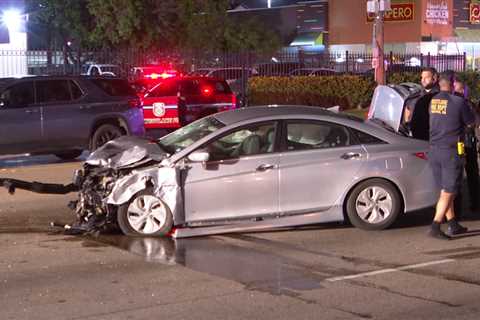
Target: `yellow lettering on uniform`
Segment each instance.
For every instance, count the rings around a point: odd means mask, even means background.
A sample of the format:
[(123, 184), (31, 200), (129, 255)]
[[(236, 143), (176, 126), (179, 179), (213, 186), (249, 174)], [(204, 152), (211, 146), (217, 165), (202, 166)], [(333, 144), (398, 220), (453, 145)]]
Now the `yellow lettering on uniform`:
[(431, 104), (431, 113), (434, 114), (439, 114), (443, 115), (447, 114), (447, 110), (448, 100), (436, 99), (432, 99)]

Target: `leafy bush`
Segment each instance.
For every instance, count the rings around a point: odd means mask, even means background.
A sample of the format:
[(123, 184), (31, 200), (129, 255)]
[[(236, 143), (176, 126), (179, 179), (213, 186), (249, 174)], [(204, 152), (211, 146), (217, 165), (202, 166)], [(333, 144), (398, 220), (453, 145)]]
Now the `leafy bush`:
[(375, 85), (371, 80), (358, 76), (337, 76), (307, 77), (254, 77), (249, 80), (249, 101), (251, 105), (281, 104), (304, 105), (314, 105), (324, 107), (339, 105), (345, 108), (349, 108), (368, 105)]
[[(361, 107), (365, 107), (369, 105), (376, 83), (370, 78), (359, 76), (351, 76), (339, 75), (341, 76), (297, 77), (254, 77), (249, 79), (248, 88), (248, 97), (250, 105), (266, 105), (270, 104), (297, 105), (309, 105), (327, 107), (338, 105), (345, 109)], [(470, 91), (470, 98), (476, 102), (480, 99), (480, 74), (472, 71), (458, 73), (458, 77), (466, 82)], [(397, 84), (405, 82), (409, 82), (420, 83), (420, 73), (393, 73), (388, 76), (388, 82), (392, 84)]]

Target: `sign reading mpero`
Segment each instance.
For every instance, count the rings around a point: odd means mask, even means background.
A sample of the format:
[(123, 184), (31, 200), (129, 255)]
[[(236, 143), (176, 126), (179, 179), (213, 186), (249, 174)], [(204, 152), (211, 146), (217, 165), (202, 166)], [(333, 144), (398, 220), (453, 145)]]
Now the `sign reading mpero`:
[(470, 3), (470, 13), (469, 15), (470, 19), (469, 19), (471, 24), (480, 24), (480, 2), (476, 2), (476, 1)]
[[(396, 3), (391, 5), (391, 10), (386, 12), (385, 11), (384, 20), (385, 22), (394, 21), (400, 22), (413, 21), (414, 19), (414, 3)], [(371, 13), (367, 13), (367, 22), (373, 22), (375, 18), (375, 14)]]

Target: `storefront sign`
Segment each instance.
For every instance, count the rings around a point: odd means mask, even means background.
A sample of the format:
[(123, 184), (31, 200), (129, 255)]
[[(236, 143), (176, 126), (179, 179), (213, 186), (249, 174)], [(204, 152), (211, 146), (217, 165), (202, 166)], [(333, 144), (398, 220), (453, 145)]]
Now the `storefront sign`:
[(425, 18), (426, 23), (432, 25), (449, 25), (449, 11), (448, 4), (446, 0), (429, 0), (426, 5)]
[[(398, 22), (405, 22), (414, 20), (414, 3), (396, 3), (391, 5), (391, 10), (385, 13), (384, 21), (389, 22), (395, 21)], [(367, 16), (367, 22), (373, 22), (376, 15), (368, 13)]]
[(469, 20), (471, 24), (480, 24), (480, 3), (478, 2), (471, 2), (470, 5), (470, 9)]

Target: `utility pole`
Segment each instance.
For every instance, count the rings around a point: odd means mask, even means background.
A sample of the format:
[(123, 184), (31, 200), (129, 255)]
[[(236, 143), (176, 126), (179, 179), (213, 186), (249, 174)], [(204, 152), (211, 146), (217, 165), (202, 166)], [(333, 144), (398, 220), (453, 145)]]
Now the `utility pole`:
[(373, 54), (372, 65), (375, 70), (375, 80), (378, 85), (382, 85), (386, 84), (385, 60), (384, 49), (384, 16), (385, 12), (390, 10), (391, 8), (390, 0), (369, 0), (367, 3), (367, 12), (375, 15), (373, 27), (373, 33), (372, 52)]

